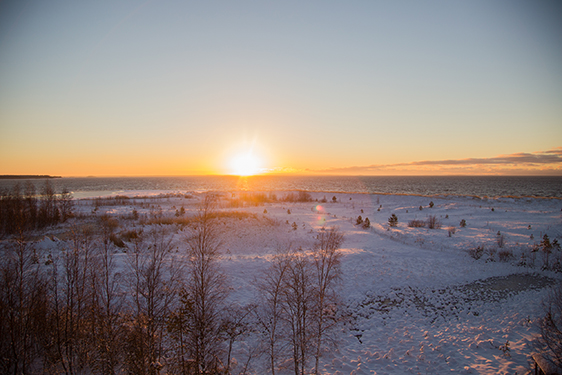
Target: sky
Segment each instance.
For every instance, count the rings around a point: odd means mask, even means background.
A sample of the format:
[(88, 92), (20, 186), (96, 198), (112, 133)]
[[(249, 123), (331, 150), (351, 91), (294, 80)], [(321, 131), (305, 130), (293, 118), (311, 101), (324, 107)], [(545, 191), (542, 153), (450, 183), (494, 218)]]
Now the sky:
[(250, 160), (256, 171), (272, 173), (376, 175), (408, 174), (412, 175), (463, 174), (562, 175), (562, 1), (477, 0), (465, 1), (188, 1), (158, 0), (144, 1), (0, 0), (0, 174), (46, 174), (68, 176), (124, 176), (221, 174), (236, 173), (236, 160)]

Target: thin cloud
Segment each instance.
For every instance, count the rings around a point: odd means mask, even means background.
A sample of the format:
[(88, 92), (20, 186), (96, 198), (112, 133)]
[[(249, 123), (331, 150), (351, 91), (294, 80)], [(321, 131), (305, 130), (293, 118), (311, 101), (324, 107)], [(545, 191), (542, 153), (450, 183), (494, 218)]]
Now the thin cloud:
[(490, 169), (490, 167), (497, 166), (498, 170), (535, 170), (539, 169), (549, 171), (560, 172), (560, 165), (562, 162), (562, 147), (558, 147), (551, 150), (531, 153), (517, 153), (486, 158), (473, 158), (450, 160), (430, 160), (416, 161), (407, 163), (385, 164), (376, 164), (365, 166), (355, 166), (339, 168), (331, 168), (315, 171), (323, 173), (360, 173), (379, 172), (393, 170), (403, 170), (411, 168), (421, 168), (426, 170), (431, 169), (437, 171), (442, 171), (453, 168), (458, 172), (464, 169), (472, 169), (476, 170), (480, 167), (487, 172), (493, 172), (494, 168)]

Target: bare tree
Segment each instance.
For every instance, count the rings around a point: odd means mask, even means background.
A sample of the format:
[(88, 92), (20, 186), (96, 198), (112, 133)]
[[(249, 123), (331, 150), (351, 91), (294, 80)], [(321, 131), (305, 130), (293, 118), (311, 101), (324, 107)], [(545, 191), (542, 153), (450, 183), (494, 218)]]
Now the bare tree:
[(333, 227), (319, 232), (313, 251), (313, 262), (316, 279), (315, 312), (316, 334), (316, 347), (314, 372), (318, 375), (319, 365), (319, 361), (322, 351), (324, 334), (336, 324), (336, 313), (339, 300), (336, 287), (341, 275), (340, 262), (341, 264), (341, 254), (339, 250), (344, 240), (344, 235), (338, 228)]
[(58, 199), (58, 205), (60, 209), (60, 218), (62, 222), (65, 222), (68, 218), (72, 217), (73, 199), (72, 193), (65, 187), (64, 187)]
[(38, 206), (37, 201), (35, 185), (31, 181), (27, 181), (25, 185), (24, 199), (25, 201), (25, 212), (26, 222), (28, 223), (27, 227), (32, 228), (36, 226), (37, 222)]
[(552, 289), (544, 304), (545, 312), (545, 316), (538, 321), (540, 331), (539, 344), (543, 347), (539, 348), (545, 358), (550, 358), (558, 368), (562, 368), (562, 285), (559, 284)]
[(214, 216), (214, 209), (217, 201), (214, 196), (206, 194), (194, 222), (194, 226), (187, 241), (188, 268), (187, 293), (186, 301), (192, 306), (192, 310), (189, 314), (191, 329), (187, 344), (190, 356), (194, 360), (198, 373), (216, 372), (221, 364), (220, 358), (223, 352), (223, 339), (221, 335), (220, 326), (221, 311), (228, 292), (225, 276), (218, 264), (221, 245)]
[(56, 202), (55, 191), (52, 185), (47, 178), (41, 191), (41, 198), (39, 210), (39, 226), (44, 226), (51, 225), (59, 221), (60, 213), (59, 213)]
[(56, 258), (52, 266), (50, 279), (52, 302), (50, 309), (51, 344), (46, 354), (46, 360), (49, 371), (70, 374), (80, 373), (88, 364), (88, 352), (90, 347), (89, 330), (91, 319), (92, 285), (92, 261), (93, 245), (91, 234), (87, 229), (73, 227), (70, 247), (61, 252), (60, 258)]
[(287, 252), (278, 252), (272, 261), (270, 266), (258, 282), (258, 289), (260, 293), (259, 308), (256, 310), (259, 323), (265, 335), (266, 349), (269, 364), (269, 368), (272, 374), (275, 375), (279, 353), (280, 339), (283, 322), (283, 305), (284, 297), (283, 293), (286, 276), (290, 265), (290, 258)]
[(118, 224), (116, 220), (103, 216), (100, 221), (101, 235), (101, 243), (96, 247), (94, 263), (95, 270), (92, 274), (91, 281), (93, 290), (91, 312), (91, 339), (94, 344), (91, 348), (92, 367), (96, 371), (106, 374), (114, 374), (122, 359), (123, 350), (122, 323), (121, 314), (124, 303), (121, 273), (117, 272), (114, 256), (115, 246), (111, 240), (111, 236)]
[(46, 324), (46, 308), (47, 302), (45, 278), (37, 261), (35, 252), (22, 235), (6, 247), (0, 249), (0, 372), (18, 374), (31, 372), (33, 363), (41, 357), (41, 345)]
[(165, 365), (161, 362), (164, 356), (163, 337), (166, 327), (165, 323), (173, 302), (177, 296), (179, 270), (171, 259), (172, 242), (173, 238), (165, 233), (164, 229), (160, 227), (150, 232), (146, 242), (140, 237), (134, 241), (134, 246), (129, 253), (130, 281), (132, 309), (127, 339), (128, 343), (126, 362), (129, 371), (138, 374), (156, 374)]
[(171, 359), (169, 367), (173, 372), (184, 375), (197, 374), (198, 370), (195, 365), (195, 361), (191, 358), (188, 346), (192, 333), (191, 324), (194, 320), (193, 312), (194, 314), (193, 302), (189, 294), (186, 289), (182, 289), (180, 293), (180, 302), (178, 307), (169, 314), (167, 321), (167, 329), (171, 339)]
[(228, 311), (225, 315), (221, 325), (221, 330), (227, 339), (228, 345), (226, 365), (225, 373), (230, 375), (232, 353), (234, 344), (241, 338), (248, 335), (252, 330), (250, 326), (251, 325), (250, 320), (256, 307), (255, 305), (242, 306), (235, 304), (228, 306)]
[(302, 252), (294, 252), (289, 259), (289, 264), (282, 288), (283, 302), (283, 307), (285, 311), (285, 316), (289, 325), (290, 336), (289, 340), (292, 348), (295, 375), (304, 375), (312, 346), (313, 342), (314, 310), (315, 295), (312, 265), (309, 258)]

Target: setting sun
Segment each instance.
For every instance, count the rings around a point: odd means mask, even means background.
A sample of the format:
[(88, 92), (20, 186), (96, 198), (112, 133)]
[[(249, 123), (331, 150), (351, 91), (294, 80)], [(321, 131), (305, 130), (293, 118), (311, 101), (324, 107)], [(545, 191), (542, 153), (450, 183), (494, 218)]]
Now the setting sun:
[(260, 172), (261, 162), (256, 156), (250, 152), (245, 154), (239, 155), (232, 159), (230, 165), (232, 174), (242, 176), (248, 176), (257, 174)]

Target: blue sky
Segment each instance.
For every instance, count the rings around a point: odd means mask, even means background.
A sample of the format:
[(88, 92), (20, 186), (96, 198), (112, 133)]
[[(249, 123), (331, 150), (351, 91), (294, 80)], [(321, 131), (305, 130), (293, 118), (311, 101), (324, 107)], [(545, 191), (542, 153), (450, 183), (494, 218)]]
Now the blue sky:
[[(253, 152), (266, 170), (308, 173), (398, 174), (521, 173), (561, 174), (558, 150), (562, 143), (562, 3), (555, 1), (353, 1), (349, 2), (179, 1), (5, 1), (0, 1), (0, 174), (113, 175), (140, 175), (228, 173), (228, 160), (241, 153)], [(557, 156), (539, 159), (549, 161), (495, 163), (501, 156), (522, 154)]]

